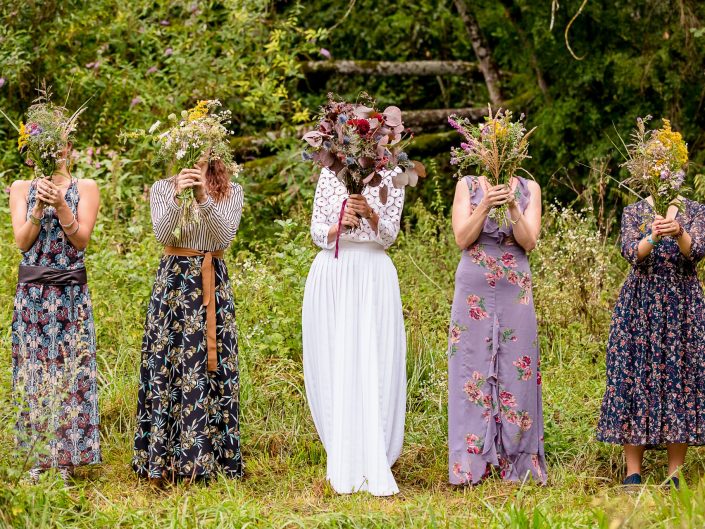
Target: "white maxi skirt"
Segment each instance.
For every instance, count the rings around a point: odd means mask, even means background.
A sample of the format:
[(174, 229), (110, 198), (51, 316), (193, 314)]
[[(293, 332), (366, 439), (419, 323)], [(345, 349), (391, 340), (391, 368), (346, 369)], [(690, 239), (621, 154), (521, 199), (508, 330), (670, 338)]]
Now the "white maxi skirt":
[(406, 341), (397, 271), (381, 245), (373, 242), (341, 242), (338, 260), (334, 258), (334, 250), (322, 250), (312, 264), (306, 283), (302, 315), (305, 387), (310, 408), (319, 435), (327, 454), (327, 478), (337, 493), (365, 491), (377, 496), (387, 496), (400, 492), (390, 469), (400, 455), (403, 442), (406, 399)]

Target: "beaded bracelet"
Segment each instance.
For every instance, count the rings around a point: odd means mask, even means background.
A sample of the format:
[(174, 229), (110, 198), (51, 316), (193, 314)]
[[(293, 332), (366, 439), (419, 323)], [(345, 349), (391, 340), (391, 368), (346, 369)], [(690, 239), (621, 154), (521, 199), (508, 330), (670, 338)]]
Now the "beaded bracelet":
[(67, 225), (62, 224), (60, 220), (59, 221), (60, 226), (65, 229), (70, 228), (76, 221), (77, 220), (75, 215), (73, 215), (72, 220), (70, 223), (66, 224)]
[(76, 222), (76, 228), (70, 233), (65, 234), (68, 236), (70, 236), (69, 237), (74, 235), (79, 231), (80, 227), (80, 223)]
[(679, 225), (679, 230), (675, 236), (675, 239), (680, 240), (684, 233), (684, 229), (682, 225)]

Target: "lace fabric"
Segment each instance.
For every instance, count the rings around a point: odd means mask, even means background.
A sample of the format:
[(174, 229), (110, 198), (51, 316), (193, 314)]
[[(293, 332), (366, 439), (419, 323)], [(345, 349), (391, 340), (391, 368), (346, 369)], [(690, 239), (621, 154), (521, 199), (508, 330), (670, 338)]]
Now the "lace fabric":
[[(404, 189), (395, 188), (392, 184), (392, 178), (393, 172), (384, 173), (382, 185), (387, 185), (389, 189), (386, 205), (382, 203), (379, 195), (380, 187), (367, 187), (363, 193), (369, 205), (379, 216), (378, 231), (374, 231), (366, 219), (362, 219), (360, 227), (352, 231), (348, 230), (340, 234), (340, 240), (362, 242), (376, 242), (385, 248), (389, 248), (395, 241), (399, 232), (405, 194)], [(323, 169), (318, 182), (314, 199), (311, 227), (311, 235), (314, 243), (322, 249), (332, 249), (335, 245), (335, 241), (328, 242), (328, 235), (330, 227), (338, 223), (343, 201), (348, 195), (345, 187), (330, 170)]]

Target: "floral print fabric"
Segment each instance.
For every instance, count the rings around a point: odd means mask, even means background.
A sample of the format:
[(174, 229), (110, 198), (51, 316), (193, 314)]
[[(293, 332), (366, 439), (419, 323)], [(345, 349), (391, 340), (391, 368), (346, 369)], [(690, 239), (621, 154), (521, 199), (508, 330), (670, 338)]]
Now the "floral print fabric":
[[(17, 423), (17, 442), (22, 449), (35, 449), (37, 458), (36, 467), (42, 468), (75, 466), (97, 463), (101, 461), (96, 373), (96, 342), (91, 299), (87, 285), (55, 286), (31, 283), (18, 283), (15, 296), (12, 327), (12, 355), (13, 389), (21, 411)], [(84, 253), (76, 249), (64, 234), (53, 208), (46, 208), (38, 237), (30, 249), (24, 253), (21, 265), (42, 266), (66, 270), (84, 268)], [(77, 183), (73, 180), (64, 197), (75, 215), (80, 198)], [(28, 216), (36, 203), (36, 183), (32, 183), (28, 195)]]
[[(531, 277), (528, 259), (523, 249), (513, 241), (511, 227), (500, 227), (489, 217), (478, 240), (462, 254), (457, 270), (449, 336), (449, 479), (452, 484), (478, 483), (495, 467), (503, 480), (518, 481), (530, 476), (540, 483), (547, 479), (543, 445), (543, 425), (537, 325), (533, 304)], [(475, 178), (465, 177), (471, 192), (471, 208), (477, 205), (483, 193)], [(526, 181), (519, 178), (517, 188), (520, 208), (525, 209), (530, 199)]]
[(620, 444), (653, 445), (672, 443), (705, 444), (705, 306), (702, 289), (696, 273), (696, 264), (705, 256), (705, 206), (685, 199), (685, 209), (675, 217), (693, 239), (690, 257), (683, 256), (675, 240), (669, 237), (662, 240), (643, 261), (637, 263), (637, 248), (640, 240), (650, 234), (651, 206), (644, 200), (625, 208), (622, 219), (621, 236), (622, 254), (632, 265), (614, 309), (607, 349), (607, 384), (602, 404), (597, 436), (600, 441)]
[(145, 323), (138, 400), (138, 425), (134, 442), (133, 468), (141, 477), (211, 477), (219, 472), (234, 477), (242, 475), (242, 463), (240, 450), (238, 345), (233, 294), (225, 262), (221, 259), (213, 259), (216, 287), (218, 368), (216, 372), (207, 371), (206, 310), (202, 305), (201, 257), (163, 256), (157, 273)]

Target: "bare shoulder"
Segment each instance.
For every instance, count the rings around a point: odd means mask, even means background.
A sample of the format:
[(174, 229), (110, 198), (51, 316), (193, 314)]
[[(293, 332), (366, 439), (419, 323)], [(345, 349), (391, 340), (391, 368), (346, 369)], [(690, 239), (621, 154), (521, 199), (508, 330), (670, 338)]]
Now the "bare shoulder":
[(11, 184), (10, 189), (10, 196), (17, 195), (21, 195), (25, 196), (28, 192), (31, 186), (32, 180), (16, 180)]
[(98, 186), (96, 181), (92, 179), (86, 178), (82, 178), (77, 180), (77, 184), (80, 192), (81, 191), (94, 192), (98, 192)]
[(527, 186), (529, 190), (532, 194), (536, 194), (540, 195), (541, 192), (541, 188), (539, 184), (535, 180), (531, 180), (527, 179)]
[(532, 198), (541, 198), (541, 187), (536, 180), (526, 180), (526, 186)]

